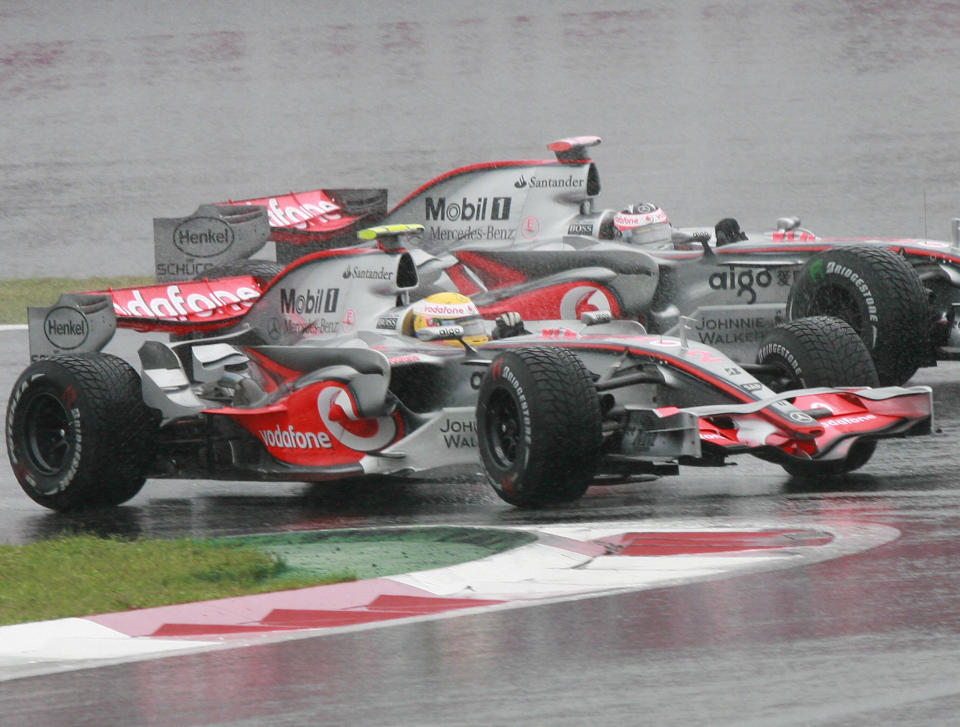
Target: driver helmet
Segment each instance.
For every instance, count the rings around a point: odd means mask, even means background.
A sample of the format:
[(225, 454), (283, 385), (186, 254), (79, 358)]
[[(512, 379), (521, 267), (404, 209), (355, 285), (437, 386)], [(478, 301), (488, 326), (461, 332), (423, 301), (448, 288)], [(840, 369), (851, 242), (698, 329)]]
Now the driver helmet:
[[(402, 329), (406, 335), (417, 336), (419, 330), (428, 327), (460, 326), (463, 330), (463, 340), (472, 345), (484, 344), (490, 340), (485, 323), (476, 306), (469, 297), (459, 293), (450, 292), (434, 293), (415, 303), (408, 312), (405, 317)], [(461, 346), (461, 342), (454, 340), (442, 341), (450, 345)]]
[(614, 216), (614, 225), (626, 243), (644, 245), (669, 243), (672, 238), (672, 228), (665, 212), (655, 204), (647, 202), (640, 202), (623, 209)]

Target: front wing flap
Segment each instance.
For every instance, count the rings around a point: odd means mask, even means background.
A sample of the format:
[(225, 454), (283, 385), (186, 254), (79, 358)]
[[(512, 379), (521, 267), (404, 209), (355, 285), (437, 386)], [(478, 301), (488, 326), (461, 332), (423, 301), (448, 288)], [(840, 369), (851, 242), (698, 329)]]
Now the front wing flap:
[[(628, 415), (621, 453), (647, 459), (674, 458), (699, 458), (708, 453), (724, 455), (765, 451), (785, 459), (836, 461), (844, 458), (855, 441), (930, 434), (933, 428), (932, 388), (926, 386), (843, 389), (820, 388), (793, 391), (745, 404), (715, 405), (682, 409), (668, 408), (653, 410), (628, 407)], [(813, 418), (817, 424), (811, 427), (803, 423), (795, 430), (786, 425), (783, 416), (770, 417), (764, 410), (781, 402), (792, 404), (791, 408)]]

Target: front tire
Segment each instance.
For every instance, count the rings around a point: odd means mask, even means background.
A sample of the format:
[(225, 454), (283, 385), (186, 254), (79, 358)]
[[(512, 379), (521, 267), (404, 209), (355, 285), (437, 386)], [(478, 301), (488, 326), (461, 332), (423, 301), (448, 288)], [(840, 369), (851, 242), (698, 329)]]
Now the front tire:
[[(765, 383), (777, 392), (800, 388), (847, 386), (879, 386), (879, 379), (872, 357), (855, 330), (840, 319), (823, 316), (788, 321), (777, 327), (766, 337), (758, 352), (758, 363), (775, 366), (781, 373)], [(838, 461), (798, 461), (780, 464), (791, 475), (807, 478), (816, 478), (834, 476), (858, 469), (868, 462), (876, 449), (876, 442), (859, 440), (852, 445), (847, 457)]]
[(139, 376), (124, 360), (110, 354), (86, 353), (51, 357), (33, 362), (21, 375), (14, 386), (7, 408), (6, 429), (8, 456), (19, 483), (28, 496), (43, 506), (60, 511), (119, 505), (135, 496), (144, 485), (147, 468), (155, 455), (159, 414), (143, 403)]
[(801, 388), (852, 386), (878, 387), (881, 381), (869, 351), (856, 331), (841, 319), (827, 316), (815, 316), (786, 322), (776, 327), (765, 337), (757, 353), (757, 363), (772, 367), (775, 373), (762, 375), (761, 379), (770, 388), (777, 392)]
[(876, 448), (876, 442), (859, 440), (852, 445), (846, 459), (833, 461), (801, 461), (785, 463), (780, 463), (784, 470), (793, 476), (808, 479), (819, 479), (827, 477), (833, 477), (854, 471), (862, 467), (870, 460)]
[(850, 246), (831, 249), (812, 257), (802, 269), (790, 292), (787, 304), (787, 317), (793, 319), (823, 315), (839, 317), (851, 325), (865, 343), (875, 363), (882, 385), (899, 385), (907, 381), (929, 356), (929, 307), (926, 293), (918, 275), (909, 262), (887, 248)]
[(598, 466), (602, 441), (599, 399), (590, 372), (573, 352), (563, 348), (537, 347), (504, 352), (493, 360), (480, 386), (476, 413), (482, 462), (496, 492), (506, 502), (523, 508), (578, 500), (590, 485)]

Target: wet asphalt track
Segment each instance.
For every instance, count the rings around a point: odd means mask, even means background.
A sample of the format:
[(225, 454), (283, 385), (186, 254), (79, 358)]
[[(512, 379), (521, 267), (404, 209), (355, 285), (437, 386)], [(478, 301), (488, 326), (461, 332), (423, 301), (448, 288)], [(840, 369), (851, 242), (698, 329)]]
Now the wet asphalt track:
[[(465, 476), (461, 481), (307, 486), (152, 481), (129, 505), (105, 513), (67, 516), (44, 511), (23, 496), (9, 472), (0, 471), (0, 528), (4, 542), (24, 542), (62, 532), (87, 531), (133, 536), (217, 535), (309, 528), (371, 527), (402, 524), (506, 525), (636, 519), (651, 523), (815, 525), (824, 522), (867, 522), (896, 527), (901, 538), (864, 553), (805, 567), (682, 586), (206, 653), (171, 657), (0, 682), (0, 710), (5, 725), (187, 724), (342, 724), (424, 724), (582, 724), (599, 713), (627, 724), (700, 723), (723, 724), (946, 724), (960, 705), (960, 501), (954, 453), (960, 441), (960, 364), (921, 371), (913, 382), (933, 385), (939, 432), (931, 437), (885, 442), (865, 469), (827, 487), (790, 479), (777, 468), (748, 458), (725, 470), (684, 470), (681, 476), (639, 485), (592, 489), (580, 503), (550, 511), (525, 512), (505, 506), (480, 480)], [(9, 391), (24, 333), (6, 332), (0, 386)]]

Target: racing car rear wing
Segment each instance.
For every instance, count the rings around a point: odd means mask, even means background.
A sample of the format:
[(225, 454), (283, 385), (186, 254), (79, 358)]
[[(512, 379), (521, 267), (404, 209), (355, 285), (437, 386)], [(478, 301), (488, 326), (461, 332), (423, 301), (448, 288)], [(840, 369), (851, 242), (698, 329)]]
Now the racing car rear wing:
[(28, 333), (31, 360), (41, 356), (68, 353), (76, 353), (100, 350), (112, 339), (117, 326), (111, 299), (108, 294), (88, 293), (65, 293), (53, 307), (28, 307)]
[(379, 221), (386, 212), (387, 191), (383, 189), (330, 189), (288, 194), (199, 206), (194, 213), (186, 217), (154, 218), (155, 274), (159, 282), (198, 279), (211, 268), (253, 256), (271, 241), (276, 242), (276, 260), (284, 264), (316, 250), (355, 245), (357, 229)]
[(247, 313), (263, 291), (259, 282), (252, 276), (242, 275), (215, 279), (109, 289), (105, 291), (65, 293), (53, 307), (28, 307), (28, 325), (31, 357), (64, 353), (77, 353), (101, 350), (111, 340), (117, 327), (143, 331), (160, 331), (173, 334), (186, 334), (200, 330), (210, 331), (229, 326)]
[(269, 240), (276, 242), (276, 260), (284, 265), (317, 250), (356, 245), (356, 232), (361, 228), (374, 225), (384, 217), (387, 211), (387, 190), (380, 188), (364, 189), (322, 189), (235, 201), (229, 201), (231, 205), (264, 207), (269, 221)]
[(271, 235), (266, 209), (242, 205), (201, 205), (191, 216), (179, 218), (154, 218), (155, 272), (158, 281), (188, 280), (200, 277), (210, 268), (229, 262), (250, 257), (263, 248)]

